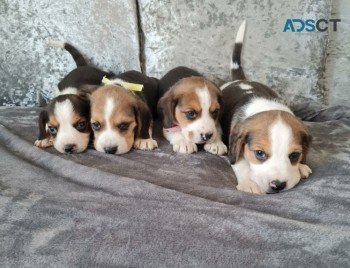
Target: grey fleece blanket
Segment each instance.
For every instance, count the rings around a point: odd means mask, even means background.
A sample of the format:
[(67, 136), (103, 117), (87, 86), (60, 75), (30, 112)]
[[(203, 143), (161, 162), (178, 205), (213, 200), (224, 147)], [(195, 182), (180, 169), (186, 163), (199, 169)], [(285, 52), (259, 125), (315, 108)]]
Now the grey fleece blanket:
[(159, 149), (151, 152), (136, 151), (120, 156), (103, 154), (91, 149), (82, 154), (70, 155), (59, 154), (53, 149), (43, 150), (32, 146), (37, 134), (36, 122), (39, 108), (0, 108), (0, 168), (1, 172), (0, 189), (0, 267), (350, 267), (350, 157), (350, 113), (347, 107), (325, 108), (314, 104), (294, 106), (295, 113), (307, 121), (314, 138), (307, 164), (314, 170), (311, 177), (303, 181), (295, 188), (280, 194), (262, 196), (238, 192), (235, 188), (236, 182), (230, 166), (223, 157), (214, 156), (203, 151), (191, 155), (175, 154), (168, 143), (160, 137), (159, 125), (154, 132), (159, 144)]

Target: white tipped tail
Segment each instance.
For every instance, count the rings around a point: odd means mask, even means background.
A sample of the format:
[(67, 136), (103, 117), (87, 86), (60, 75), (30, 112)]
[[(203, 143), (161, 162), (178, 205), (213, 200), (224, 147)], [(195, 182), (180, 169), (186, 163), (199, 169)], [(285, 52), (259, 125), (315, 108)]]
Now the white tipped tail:
[(243, 21), (239, 28), (237, 33), (236, 36), (235, 43), (243, 43), (245, 32), (246, 25), (246, 21)]
[(88, 64), (82, 54), (73, 46), (68, 43), (61, 41), (49, 41), (48, 44), (49, 46), (54, 47), (64, 48), (66, 50), (71, 54), (73, 58), (76, 63), (77, 67), (83, 66), (87, 66)]
[(48, 46), (54, 47), (58, 47), (63, 48), (65, 47), (65, 42), (59, 41), (49, 41), (48, 44)]
[(233, 81), (234, 80), (244, 80), (245, 76), (243, 70), (241, 66), (241, 54), (243, 43), (245, 33), (246, 25), (246, 21), (243, 21), (238, 30), (236, 36), (235, 40), (234, 47), (231, 59), (230, 66)]

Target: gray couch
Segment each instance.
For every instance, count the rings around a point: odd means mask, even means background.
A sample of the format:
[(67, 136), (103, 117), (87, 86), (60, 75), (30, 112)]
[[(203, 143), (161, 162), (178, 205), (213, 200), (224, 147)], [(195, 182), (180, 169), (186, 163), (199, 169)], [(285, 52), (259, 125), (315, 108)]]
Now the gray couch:
[[(28, 107), (0, 107), (0, 267), (346, 267), (350, 266), (350, 226), (349, 205), (350, 143), (349, 80), (347, 72), (350, 66), (348, 37), (349, 23), (341, 14), (349, 14), (345, 0), (332, 2), (311, 0), (294, 3), (278, 1), (203, 1), (74, 1), (67, 3), (44, 1), (3, 1), (0, 5), (1, 39), (4, 49), (0, 50), (1, 63), (0, 82), (0, 105)], [(173, 66), (184, 65), (195, 68), (218, 83), (229, 80), (229, 60), (236, 30), (244, 18), (248, 23), (243, 56), (243, 62), (248, 77), (268, 84), (291, 102), (293, 111), (309, 126), (314, 139), (307, 162), (313, 170), (313, 174), (293, 189), (279, 194), (258, 196), (237, 191), (235, 177), (225, 157), (214, 156), (203, 151), (190, 155), (176, 154), (161, 135), (159, 122), (155, 122), (154, 132), (160, 148), (150, 152), (134, 150), (121, 156), (103, 154), (91, 149), (82, 154), (63, 155), (51, 148), (43, 150), (33, 146), (38, 131), (36, 123), (41, 105), (52, 97), (54, 85), (69, 71), (74, 68), (73, 60), (65, 50), (46, 47), (49, 40), (64, 40), (76, 45), (94, 65), (117, 72), (132, 69), (141, 70), (158, 78)], [(282, 33), (286, 18), (306, 17), (328, 18), (332, 15), (343, 19), (337, 32), (315, 33)]]

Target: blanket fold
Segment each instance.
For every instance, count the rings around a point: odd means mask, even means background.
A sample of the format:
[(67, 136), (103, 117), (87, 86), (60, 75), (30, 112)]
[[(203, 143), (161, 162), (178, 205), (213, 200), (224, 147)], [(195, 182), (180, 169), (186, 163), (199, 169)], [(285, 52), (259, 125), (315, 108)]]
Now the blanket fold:
[(349, 195), (350, 191), (350, 135), (349, 110), (343, 107), (326, 108), (313, 102), (293, 107), (296, 114), (305, 120), (313, 136), (313, 143), (306, 163), (313, 169), (313, 174), (294, 188), (279, 194), (259, 196), (240, 192), (235, 189), (236, 180), (231, 168), (225, 158), (212, 155), (202, 150), (195, 154), (185, 155), (173, 153), (171, 146), (161, 136), (160, 126), (156, 121), (154, 135), (160, 147), (152, 152), (135, 150), (120, 156), (104, 154), (91, 149), (81, 154), (66, 155), (56, 152), (53, 148), (39, 149), (33, 145), (37, 132), (36, 124), (39, 108), (0, 107), (0, 222), (0, 263), (1, 267), (170, 267), (230, 267), (234, 266), (291, 267), (349, 267), (350, 237)]

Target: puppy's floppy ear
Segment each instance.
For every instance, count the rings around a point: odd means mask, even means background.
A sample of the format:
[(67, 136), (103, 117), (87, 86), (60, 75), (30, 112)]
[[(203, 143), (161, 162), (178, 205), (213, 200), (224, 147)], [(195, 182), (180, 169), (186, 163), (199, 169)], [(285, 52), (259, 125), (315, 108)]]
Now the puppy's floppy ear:
[(229, 140), (229, 149), (228, 156), (231, 164), (235, 164), (241, 157), (243, 153), (244, 149), (244, 145), (246, 144), (249, 137), (249, 133), (246, 130), (242, 124), (238, 124), (231, 132)]
[(84, 117), (89, 121), (91, 116), (90, 101), (91, 101), (90, 96), (91, 98), (91, 94), (79, 93), (81, 94), (77, 95), (79, 103), (79, 109), (77, 109), (77, 113), (78, 111), (80, 115)]
[(134, 107), (134, 112), (137, 124), (135, 134), (135, 140), (136, 138), (149, 139), (150, 137), (149, 130), (151, 126), (152, 122), (152, 115), (149, 108), (146, 103), (141, 100), (137, 100), (136, 104)]
[(174, 125), (174, 111), (176, 104), (176, 100), (173, 99), (172, 89), (167, 92), (162, 97), (159, 101), (157, 107), (158, 115), (161, 120), (162, 120), (163, 124), (163, 128), (172, 128)]
[(222, 115), (223, 111), (223, 106), (222, 93), (219, 87), (214, 83), (210, 81), (207, 81), (208, 87), (212, 88), (215, 92), (217, 101), (220, 106), (219, 112), (216, 118), (215, 117), (216, 121), (220, 122)]
[(47, 111), (46, 110), (42, 110), (39, 115), (38, 123), (39, 127), (39, 133), (38, 140), (43, 140), (48, 137), (49, 137), (50, 134), (47, 132), (46, 128), (46, 124), (47, 124), (49, 120), (49, 116)]
[(220, 93), (217, 98), (218, 98), (218, 102), (220, 106), (219, 115), (218, 113), (217, 121), (220, 122), (223, 114), (223, 103), (221, 93)]
[(309, 148), (312, 142), (312, 137), (308, 131), (308, 130), (304, 129), (306, 130), (300, 133), (300, 140), (302, 147), (302, 156), (301, 163), (304, 164), (306, 163), (306, 156), (309, 150)]

